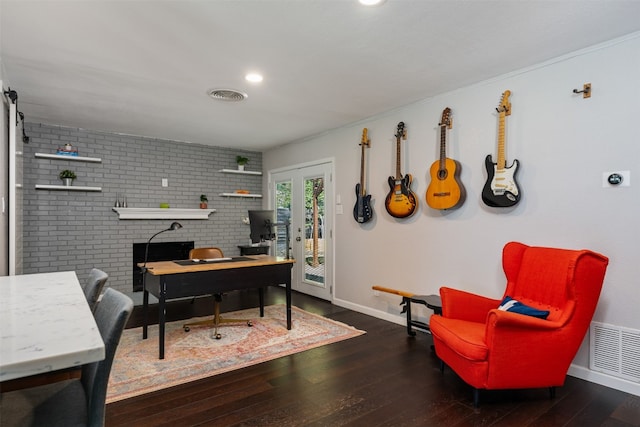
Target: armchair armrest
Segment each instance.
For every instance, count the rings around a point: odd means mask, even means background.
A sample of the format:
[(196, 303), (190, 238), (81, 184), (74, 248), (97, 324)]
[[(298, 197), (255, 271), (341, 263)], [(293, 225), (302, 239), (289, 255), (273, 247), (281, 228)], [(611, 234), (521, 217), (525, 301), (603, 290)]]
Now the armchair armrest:
[(444, 317), (476, 322), (483, 323), (487, 320), (487, 314), (490, 310), (495, 309), (499, 306), (501, 300), (493, 299), (464, 291), (446, 287), (441, 287), (440, 292), (442, 304), (442, 313)]

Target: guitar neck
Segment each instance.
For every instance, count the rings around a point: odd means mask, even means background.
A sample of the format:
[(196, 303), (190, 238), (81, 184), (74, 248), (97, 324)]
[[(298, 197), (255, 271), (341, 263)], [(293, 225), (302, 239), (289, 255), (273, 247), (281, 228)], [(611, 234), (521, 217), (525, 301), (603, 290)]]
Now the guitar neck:
[(499, 114), (498, 144), (497, 149), (497, 157), (496, 167), (499, 171), (506, 167), (505, 149), (505, 123), (506, 111), (500, 111)]
[(445, 169), (446, 153), (446, 128), (447, 126), (443, 124), (441, 127), (440, 148), (440, 162), (439, 166), (440, 170), (441, 170)]
[(396, 164), (396, 177), (395, 175), (396, 180), (400, 180), (402, 178), (401, 171), (401, 158), (400, 160), (401, 152), (401, 140), (402, 136), (400, 135), (401, 136), (397, 136), (397, 143)]
[(360, 185), (360, 195), (364, 197), (366, 193), (365, 188), (364, 178), (365, 168), (365, 144), (363, 143), (360, 145), (362, 146), (361, 151), (361, 164)]

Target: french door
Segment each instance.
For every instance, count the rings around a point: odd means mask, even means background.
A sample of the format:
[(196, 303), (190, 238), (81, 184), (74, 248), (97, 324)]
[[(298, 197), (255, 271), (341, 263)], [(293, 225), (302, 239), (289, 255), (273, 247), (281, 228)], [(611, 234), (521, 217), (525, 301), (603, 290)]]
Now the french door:
[(276, 210), (278, 223), (290, 222), (288, 234), (284, 226), (279, 227), (276, 237), (275, 252), (276, 256), (287, 256), (287, 246), (296, 262), (293, 266), (292, 289), (310, 295), (326, 300), (332, 301), (333, 271), (332, 207), (333, 193), (332, 172), (333, 164), (330, 160), (322, 163), (301, 165), (270, 172), (269, 183), (270, 209)]

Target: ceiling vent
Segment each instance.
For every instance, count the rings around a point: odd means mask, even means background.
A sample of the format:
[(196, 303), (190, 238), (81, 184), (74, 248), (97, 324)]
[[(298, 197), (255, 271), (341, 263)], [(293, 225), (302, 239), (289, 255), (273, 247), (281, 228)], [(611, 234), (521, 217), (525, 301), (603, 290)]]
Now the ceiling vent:
[(230, 89), (211, 89), (207, 91), (208, 96), (216, 100), (234, 102), (239, 102), (245, 100), (248, 96), (247, 94), (236, 90)]

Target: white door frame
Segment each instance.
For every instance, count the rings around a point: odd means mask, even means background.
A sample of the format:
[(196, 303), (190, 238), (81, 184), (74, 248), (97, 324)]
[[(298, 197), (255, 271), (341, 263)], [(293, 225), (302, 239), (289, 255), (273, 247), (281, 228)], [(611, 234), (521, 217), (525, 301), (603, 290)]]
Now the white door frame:
[[(292, 214), (291, 237), (292, 253), (296, 259), (292, 273), (292, 289), (300, 291), (332, 302), (335, 294), (335, 267), (334, 256), (335, 252), (333, 231), (335, 218), (333, 209), (335, 191), (333, 178), (335, 166), (334, 158), (327, 158), (278, 168), (268, 171), (268, 209), (277, 210), (275, 203), (275, 188), (274, 175), (290, 173), (295, 176), (299, 172), (298, 178), (303, 178), (304, 171), (317, 167), (325, 167), (324, 197), (325, 203), (324, 210), (323, 237), (325, 245), (325, 265), (324, 288), (315, 289), (304, 285), (303, 275), (305, 262), (299, 254), (303, 253), (302, 244), (295, 239), (300, 236), (304, 243), (304, 224)], [(301, 236), (297, 228), (301, 228)], [(299, 247), (295, 248), (297, 243)]]

